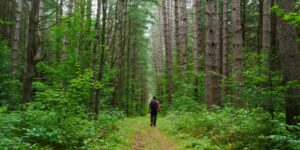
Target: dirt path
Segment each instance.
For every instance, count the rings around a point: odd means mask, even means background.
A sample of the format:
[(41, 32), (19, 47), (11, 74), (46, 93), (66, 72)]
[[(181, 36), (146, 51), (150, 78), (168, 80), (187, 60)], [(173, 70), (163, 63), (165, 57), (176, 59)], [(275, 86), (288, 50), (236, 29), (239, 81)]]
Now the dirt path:
[(164, 135), (155, 127), (151, 127), (146, 125), (145, 121), (144, 121), (136, 124), (136, 125), (138, 129), (134, 137), (134, 143), (132, 149), (133, 150), (176, 150), (176, 146), (174, 142), (170, 139)]

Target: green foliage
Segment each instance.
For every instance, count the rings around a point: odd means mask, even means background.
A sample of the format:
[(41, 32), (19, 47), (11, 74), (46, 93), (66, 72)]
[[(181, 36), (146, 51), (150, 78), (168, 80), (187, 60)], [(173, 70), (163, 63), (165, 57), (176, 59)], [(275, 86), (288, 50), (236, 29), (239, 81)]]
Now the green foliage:
[(0, 127), (1, 131), (0, 136), (0, 148), (3, 149), (87, 149), (93, 144), (102, 142), (103, 146), (107, 146), (108, 142), (108, 138), (118, 130), (116, 123), (123, 115), (119, 113), (103, 112), (100, 117), (99, 121), (89, 121), (83, 118), (79, 115), (71, 114), (64, 114), (60, 111), (48, 110), (35, 110), (30, 107), (29, 111), (21, 112), (15, 112), (11, 113), (3, 112), (0, 113)]
[(9, 109), (17, 108), (18, 104), (19, 105), (21, 97), (21, 85), (20, 81), (14, 78), (7, 73), (10, 72), (11, 72), (11, 61), (10, 57), (11, 53), (10, 54), (11, 50), (7, 45), (7, 42), (3, 41), (0, 40), (0, 50), (1, 48), (0, 54), (0, 58), (1, 62), (0, 67), (0, 72), (6, 72), (4, 73), (0, 73), (0, 106), (8, 103)]
[(13, 25), (14, 23), (13, 22), (4, 20), (0, 18), (0, 25)]
[(182, 149), (255, 149), (295, 149), (299, 148), (299, 136), (292, 134), (285, 129), (285, 124), (283, 120), (269, 120), (269, 115), (261, 109), (254, 109), (250, 110), (240, 109), (238, 110), (234, 108), (228, 107), (220, 109), (216, 109), (212, 112), (207, 112), (205, 106), (196, 106), (201, 108), (196, 112), (175, 111), (170, 113), (159, 123), (164, 125), (160, 128), (172, 135), (176, 135), (176, 139), (184, 143)]
[(290, 24), (295, 26), (296, 28), (300, 28), (300, 13), (293, 12), (287, 13), (281, 8), (280, 8), (278, 4), (277, 4), (272, 7), (272, 11), (276, 13), (276, 15), (280, 16), (282, 19)]

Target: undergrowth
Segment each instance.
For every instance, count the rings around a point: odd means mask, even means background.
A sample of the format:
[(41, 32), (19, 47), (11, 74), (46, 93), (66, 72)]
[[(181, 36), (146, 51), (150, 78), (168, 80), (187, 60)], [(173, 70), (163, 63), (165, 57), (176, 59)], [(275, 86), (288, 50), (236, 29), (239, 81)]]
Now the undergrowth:
[[(182, 143), (181, 149), (200, 149), (198, 150), (207, 149), (260, 149), (264, 150), (275, 149), (300, 149), (300, 138), (299, 134), (294, 134), (286, 130), (283, 115), (281, 114), (276, 114), (277, 118), (271, 121), (269, 114), (261, 109), (254, 109), (250, 110), (231, 108), (232, 107), (217, 108), (212, 112), (208, 112), (205, 107), (198, 104), (199, 111), (192, 111), (188, 112), (180, 111), (174, 111), (169, 113), (164, 117), (160, 119), (160, 129), (171, 135), (175, 136), (178, 141)], [(294, 128), (299, 128), (299, 126), (295, 126)]]

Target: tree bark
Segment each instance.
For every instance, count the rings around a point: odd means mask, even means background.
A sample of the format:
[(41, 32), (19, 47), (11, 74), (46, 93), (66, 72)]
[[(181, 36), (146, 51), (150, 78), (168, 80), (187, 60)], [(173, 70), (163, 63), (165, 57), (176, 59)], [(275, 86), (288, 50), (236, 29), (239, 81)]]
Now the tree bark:
[[(232, 3), (232, 22), (233, 40), (232, 38), (233, 46), (233, 72), (235, 76), (237, 82), (239, 86), (241, 86), (243, 82), (243, 57), (242, 46), (243, 44), (242, 35), (241, 16), (240, 6), (241, 1), (239, 0), (233, 0)], [(234, 102), (237, 106), (241, 107), (244, 105), (241, 99), (240, 98), (241, 94), (239, 90), (234, 90), (235, 97), (234, 100), (236, 102)]]
[(241, 10), (240, 8), (241, 12), (241, 20), (242, 34), (242, 40), (245, 41), (246, 37), (246, 5), (248, 2), (248, 0), (242, 0), (241, 3)]
[(98, 52), (98, 48), (100, 40), (100, 16), (101, 4), (101, 0), (97, 0), (97, 13), (95, 27), (96, 34), (95, 34), (93, 46), (93, 59), (92, 63), (93, 79), (93, 86), (91, 90), (91, 93), (89, 103), (89, 119), (92, 119), (93, 114), (95, 113), (95, 117), (96, 115), (96, 96), (96, 92), (98, 89), (96, 88), (96, 84), (94, 84), (98, 81), (97, 74), (97, 70)]
[(32, 7), (30, 10), (29, 15), (29, 19), (28, 40), (28, 44), (25, 53), (24, 76), (23, 74), (23, 100), (26, 105), (29, 102), (32, 97), (32, 87), (33, 79), (35, 75), (36, 64), (39, 60), (36, 55), (37, 54), (38, 46), (38, 38), (37, 34), (38, 26), (38, 14), (39, 10), (40, 0), (35, 0), (30, 3), (32, 3)]
[(172, 59), (173, 61), (172, 54), (172, 46), (171, 39), (172, 31), (171, 24), (171, 20), (167, 12), (169, 12), (169, 7), (166, 6), (170, 4), (171, 3), (165, 3), (169, 0), (164, 0), (162, 4), (163, 11), (164, 29), (164, 38), (165, 44), (166, 62), (167, 68), (168, 92), (168, 101), (171, 105), (172, 101), (172, 96), (174, 87), (173, 80), (173, 66)]
[[(272, 80), (271, 59), (272, 55), (271, 44), (271, 0), (264, 0), (263, 9), (263, 28), (262, 43), (263, 49), (265, 56), (265, 64), (266, 72), (265, 72), (268, 77), (267, 85), (270, 91), (272, 88)], [(274, 108), (273, 103), (274, 103), (272, 98), (269, 98), (268, 102), (267, 103), (267, 109), (271, 115), (273, 120), (274, 112)]]
[(81, 67), (84, 67), (84, 58), (85, 53), (83, 47), (85, 41), (84, 40), (82, 37), (84, 36), (84, 30), (81, 30), (85, 28), (84, 23), (85, 22), (86, 22), (85, 18), (85, 14), (86, 0), (81, 0), (77, 3), (79, 3), (80, 16), (80, 20), (81, 20), (79, 24), (80, 28), (81, 29), (77, 35), (78, 43), (77, 55), (76, 53), (79, 63), (80, 61)]
[[(57, 4), (58, 3), (56, 7), (56, 24), (59, 25), (61, 24), (61, 19), (63, 12), (63, 0), (57, 0)], [(57, 45), (56, 48), (56, 60), (59, 61), (61, 60), (60, 51), (61, 48), (58, 43), (61, 43), (61, 39), (58, 35), (56, 38)]]
[(69, 0), (68, 4), (67, 5), (67, 10), (66, 14), (69, 18), (72, 14), (73, 12), (73, 6), (74, 0)]
[[(259, 7), (258, 5), (259, 9), (259, 16), (258, 20), (259, 18), (257, 33), (257, 41), (258, 39), (257, 44), (257, 54), (260, 55), (262, 47), (262, 30), (263, 26), (262, 28), (263, 24), (262, 26), (263, 22), (263, 0), (259, 0)], [(259, 60), (258, 61), (259, 63)]]
[(215, 35), (216, 45), (216, 61), (215, 59), (216, 67), (216, 84), (215, 88), (216, 94), (216, 103), (217, 105), (221, 105), (221, 104), (220, 95), (221, 97), (219, 83), (220, 77), (222, 70), (222, 63), (221, 65), (222, 60), (221, 41), (221, 35), (222, 23), (220, 17), (221, 19), (221, 11), (220, 0), (217, 0), (216, 9), (216, 17), (215, 15), (216, 21), (216, 31)]
[[(67, 51), (69, 43), (68, 38), (68, 37), (66, 34), (64, 37), (64, 46), (63, 48), (61, 61), (65, 61), (67, 58)], [(75, 0), (69, 0), (67, 5), (67, 9), (66, 13), (67, 17), (71, 18), (70, 17), (72, 16), (73, 10), (73, 1)], [(69, 21), (68, 23), (67, 21), (67, 26), (66, 28), (68, 29), (70, 25)]]
[(20, 32), (22, 17), (23, 0), (18, 0), (17, 3), (18, 6), (16, 16), (16, 20), (14, 36), (13, 40), (12, 53), (12, 74), (15, 75), (17, 73), (18, 59), (19, 46), (20, 38)]
[[(101, 42), (101, 47), (100, 45), (101, 52), (100, 63), (99, 70), (98, 79), (102, 84), (104, 71), (105, 59), (105, 41), (106, 35), (105, 37), (106, 31), (106, 20), (107, 14), (106, 10), (107, 6), (107, 2), (106, 0), (102, 0), (102, 25)], [(98, 89), (96, 92), (96, 96), (95, 111), (97, 117), (99, 114), (99, 109), (100, 99), (101, 89)]]
[(42, 50), (43, 46), (43, 34), (44, 34), (43, 30), (45, 22), (44, 19), (45, 14), (44, 9), (45, 5), (44, 7), (44, 0), (40, 0), (39, 13), (39, 26), (38, 35), (40, 40), (39, 41), (38, 47), (39, 46), (38, 50), (38, 54), (41, 55)]
[(179, 15), (180, 17), (179, 8), (179, 0), (175, 0), (175, 34), (176, 38), (175, 36), (176, 49), (177, 53), (176, 51), (177, 68), (177, 71), (178, 77), (176, 78), (181, 79), (182, 75), (181, 64), (181, 47), (180, 42), (181, 44), (180, 37), (180, 19)]
[(183, 3), (182, 9), (183, 23), (182, 21), (183, 25), (183, 51), (184, 49), (183, 58), (183, 64), (185, 76), (185, 80), (187, 81), (188, 77), (188, 18), (187, 1), (185, 0), (181, 3)]
[(194, 64), (195, 88), (195, 95), (196, 101), (199, 101), (199, 80), (198, 75), (200, 71), (200, 55), (202, 50), (201, 47), (201, 40), (202, 42), (201, 33), (201, 13), (200, 15), (201, 11), (200, 4), (201, 0), (194, 0), (195, 17), (194, 24), (195, 22), (194, 33)]
[(271, 52), (270, 47), (271, 49), (271, 11), (270, 7), (271, 3), (271, 0), (264, 0), (263, 7), (263, 24), (262, 28), (263, 32), (262, 39), (262, 46), (265, 54), (266, 66), (267, 72), (269, 76), (270, 74), (270, 66)]
[(214, 7), (214, 0), (209, 0), (207, 1), (206, 14), (207, 18), (206, 27), (206, 63), (205, 90), (205, 100), (209, 111), (213, 108), (211, 107), (216, 104), (216, 78), (215, 74), (217, 70), (217, 67), (215, 62), (216, 60), (216, 49), (215, 36), (214, 15), (215, 12)]
[(223, 80), (222, 93), (222, 97), (223, 97), (227, 94), (227, 90), (226, 83), (228, 76), (228, 0), (223, 0), (223, 26), (222, 33), (223, 31), (222, 48), (222, 72)]
[[(281, 69), (280, 66), (279, 53), (278, 44), (279, 42), (277, 34), (277, 19), (276, 12), (271, 12), (271, 53), (272, 57), (270, 65), (272, 71), (280, 70)], [(275, 0), (271, 0), (271, 5), (272, 7), (275, 3)]]
[[(283, 79), (284, 83), (287, 83), (291, 81), (300, 81), (300, 62), (299, 47), (297, 41), (297, 33), (295, 27), (294, 27), (283, 20), (279, 17), (277, 20), (278, 25), (279, 47), (279, 54), (283, 71)], [(294, 118), (300, 116), (300, 90), (299, 86), (295, 86), (297, 87), (289, 87), (287, 90), (288, 97), (287, 95), (286, 100), (286, 121), (288, 125), (295, 125), (298, 123), (300, 123), (299, 119)], [(295, 5), (295, 1), (291, 0), (281, 1), (283, 0), (276, 0), (276, 1), (279, 5), (280, 8), (284, 9), (287, 13), (292, 11)]]

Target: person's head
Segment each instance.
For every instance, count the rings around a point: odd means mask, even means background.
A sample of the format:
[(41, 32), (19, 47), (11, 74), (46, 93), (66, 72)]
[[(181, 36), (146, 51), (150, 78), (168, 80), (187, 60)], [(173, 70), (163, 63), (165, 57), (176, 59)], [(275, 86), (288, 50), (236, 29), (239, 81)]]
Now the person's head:
[(156, 97), (154, 95), (153, 98), (154, 99), (156, 100)]

